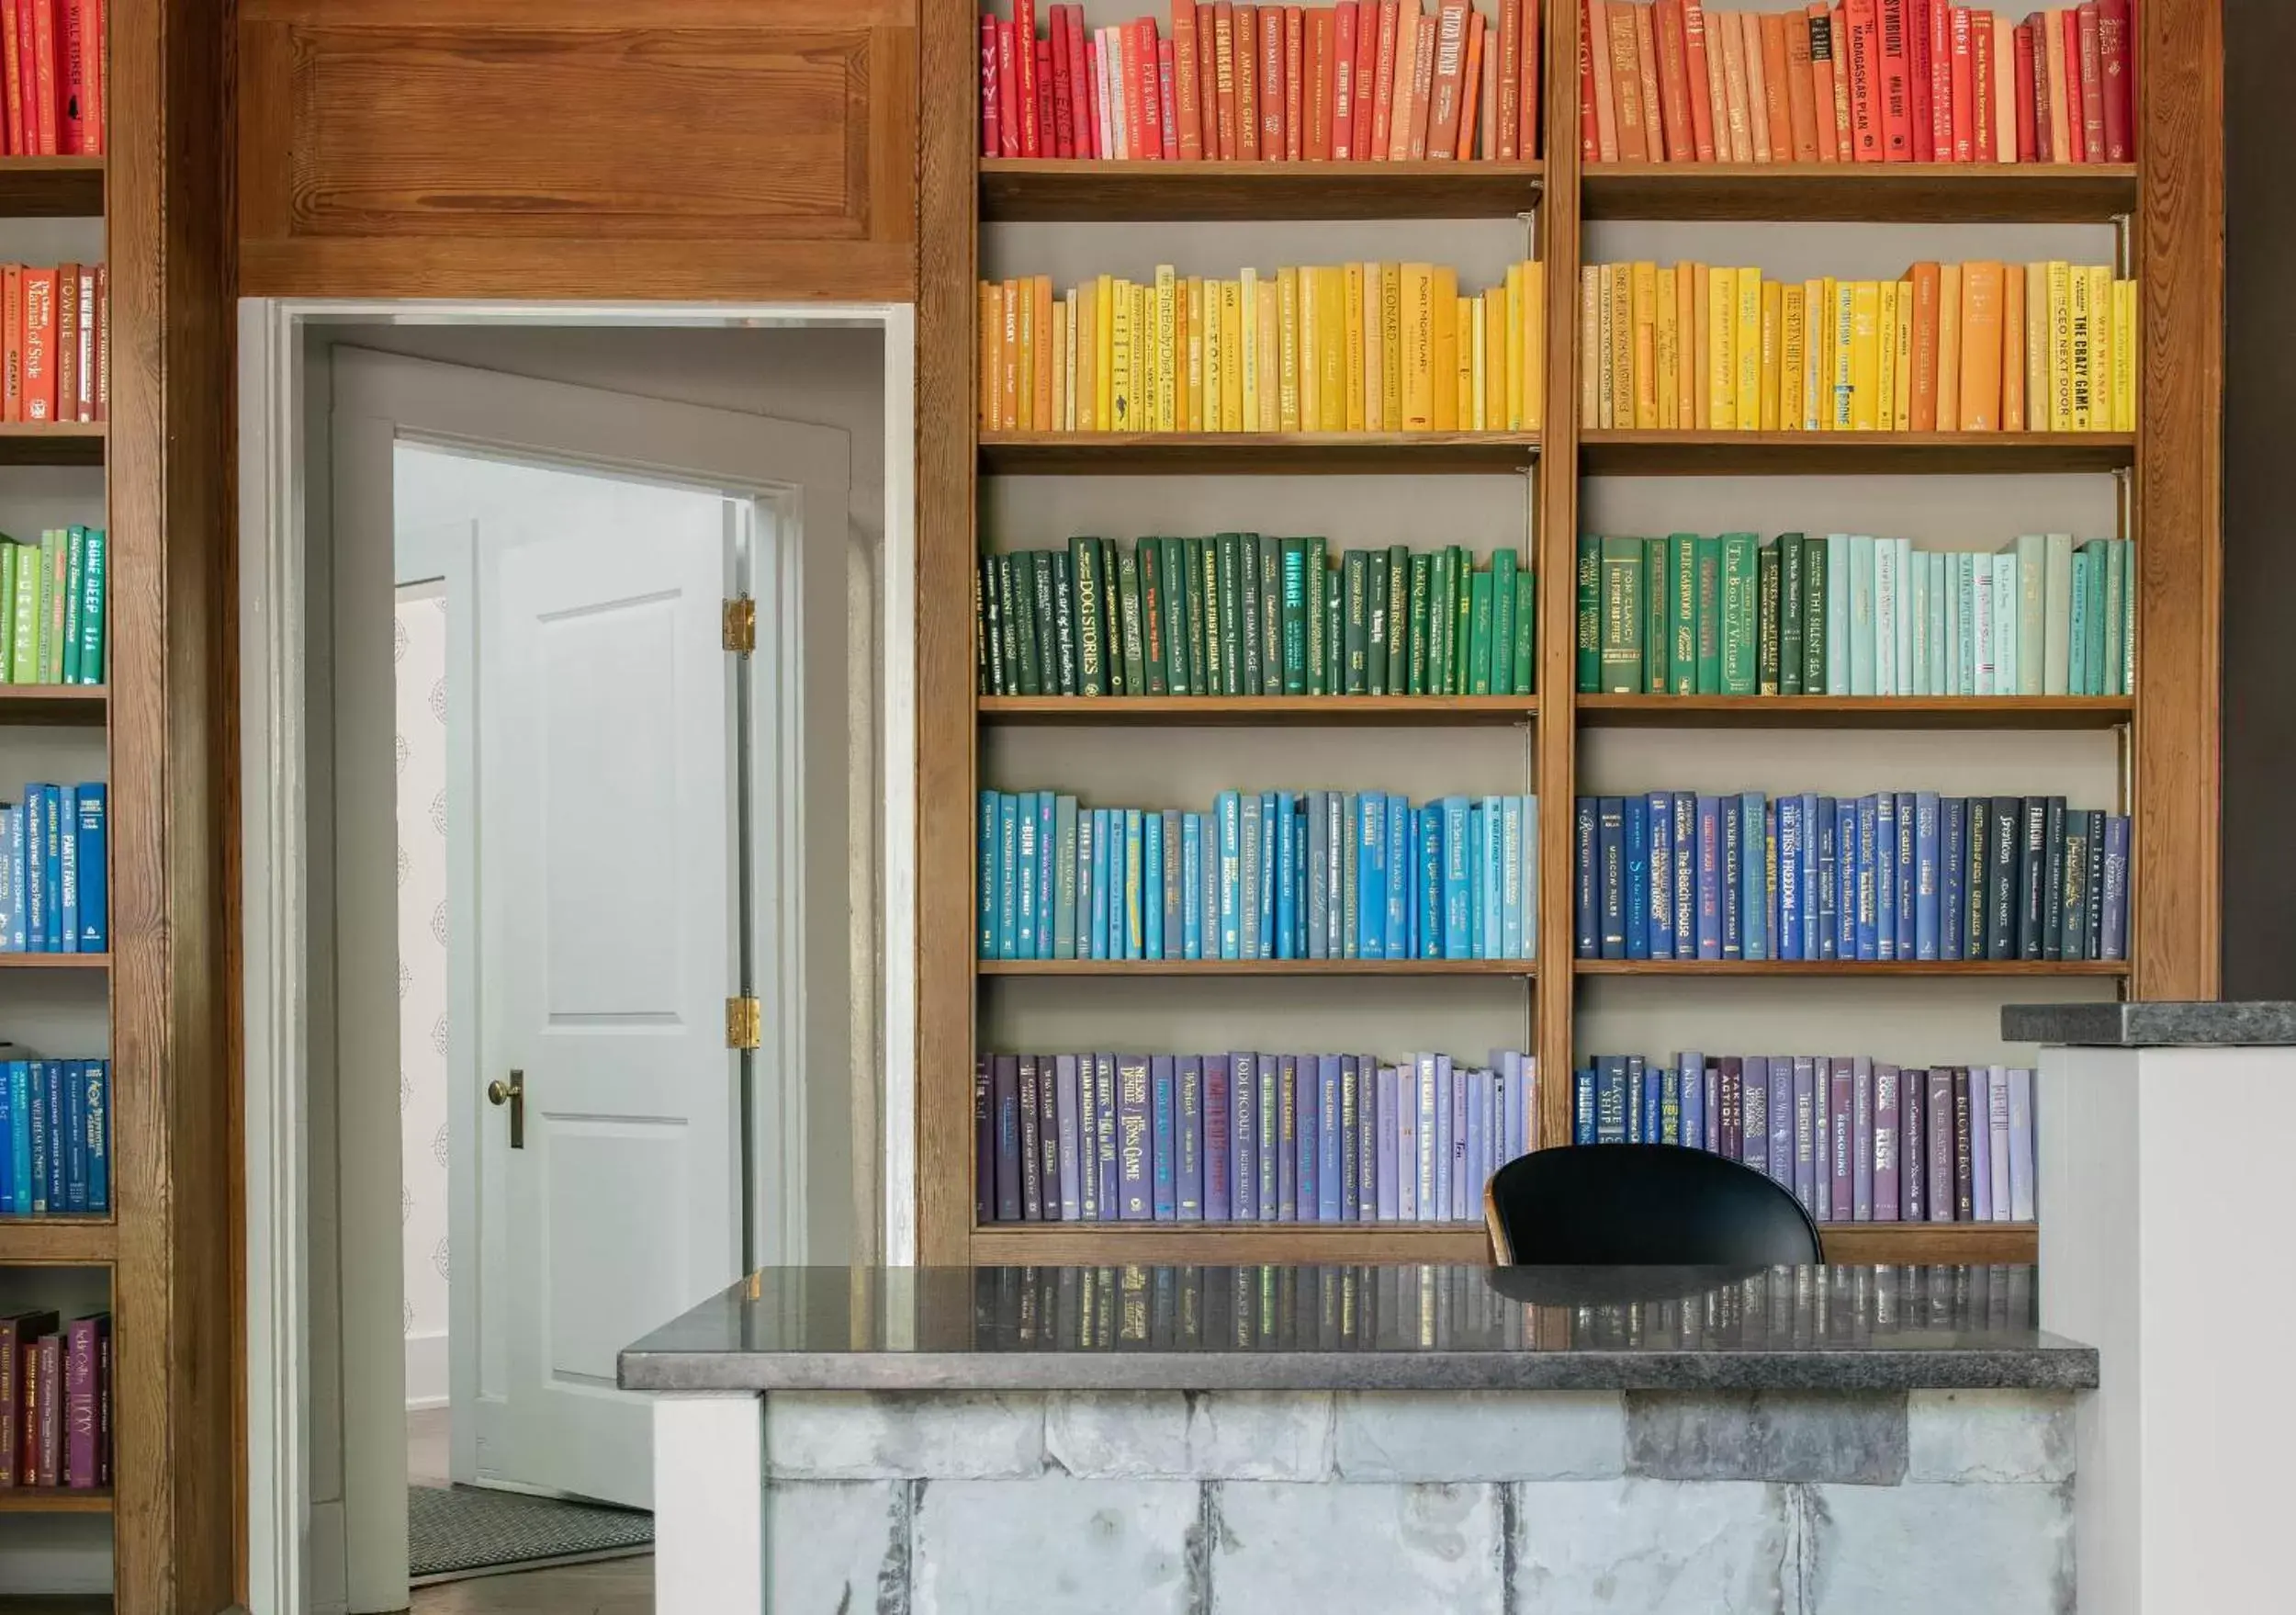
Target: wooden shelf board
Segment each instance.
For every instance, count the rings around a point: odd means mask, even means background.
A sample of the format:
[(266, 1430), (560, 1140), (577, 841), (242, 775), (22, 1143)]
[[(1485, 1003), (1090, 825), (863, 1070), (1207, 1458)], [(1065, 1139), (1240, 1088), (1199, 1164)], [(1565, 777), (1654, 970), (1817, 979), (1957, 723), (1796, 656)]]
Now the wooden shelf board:
[(1649, 960), (1581, 958), (1573, 960), (1575, 973), (1584, 976), (1661, 976), (1926, 977), (2119, 977), (2129, 974), (2127, 961), (2032, 961), (2029, 960), (1876, 961), (1826, 959), (1812, 961), (1759, 960)]
[(970, 1255), (976, 1265), (1030, 1263), (1066, 1264), (1313, 1262), (1487, 1263), (1491, 1258), (1488, 1235), (1481, 1224), (1083, 1224), (1053, 1223), (975, 1227), (971, 1236)]
[(982, 723), (1003, 726), (1186, 727), (1377, 727), (1386, 725), (1422, 727), (1505, 727), (1530, 723), (1537, 713), (1536, 696), (1446, 696), (1073, 697), (984, 696), (977, 705)]
[(105, 160), (102, 156), (0, 157), (0, 217), (35, 218), (102, 218), (105, 209)]
[(1541, 164), (1418, 161), (1399, 163), (1093, 161), (994, 158), (980, 162), (979, 207), (985, 221), (1508, 219), (1536, 207), (1543, 182)]
[(31, 1218), (0, 1217), (0, 1267), (14, 1265), (106, 1265), (117, 1259), (117, 1224), (107, 1216), (43, 1216)]
[[(113, 1510), (113, 1495), (110, 1488), (15, 1487), (0, 1487), (0, 1514), (110, 1514)], [(14, 1607), (1, 1602), (0, 1609)]]
[(53, 953), (0, 952), (0, 969), (70, 970), (78, 971), (108, 970), (111, 961), (109, 953)]
[(0, 684), (0, 725), (102, 727), (107, 720), (108, 688), (101, 685), (49, 684)]
[(1587, 475), (1982, 474), (2110, 471), (2134, 464), (2133, 433), (1876, 432), (1771, 432), (1610, 429), (1587, 429), (1581, 434), (1581, 469)]
[(1375, 474), (1423, 474), (1441, 472), (1515, 472), (1526, 469), (1538, 452), (1536, 433), (984, 433), (979, 437), (979, 468), (987, 474), (1249, 474), (1313, 472)]
[(982, 977), (1475, 977), (1525, 979), (1536, 975), (1536, 966), (1532, 960), (1332, 959), (1166, 960), (980, 960), (975, 968)]
[(2038, 1228), (2033, 1223), (1827, 1223), (1819, 1225), (1826, 1260), (1840, 1263), (1993, 1263), (2031, 1264), (2038, 1259)]
[(0, 465), (99, 466), (105, 463), (107, 424), (0, 423)]
[(1591, 220), (1831, 220), (1937, 222), (2104, 222), (2136, 211), (2136, 172), (2133, 164), (1721, 164), (1610, 163), (1587, 165), (1581, 177), (1581, 217)]
[(2132, 722), (2134, 706), (2130, 697), (1886, 697), (1579, 695), (1574, 708), (1581, 728), (1606, 728), (2081, 730), (2106, 729)]

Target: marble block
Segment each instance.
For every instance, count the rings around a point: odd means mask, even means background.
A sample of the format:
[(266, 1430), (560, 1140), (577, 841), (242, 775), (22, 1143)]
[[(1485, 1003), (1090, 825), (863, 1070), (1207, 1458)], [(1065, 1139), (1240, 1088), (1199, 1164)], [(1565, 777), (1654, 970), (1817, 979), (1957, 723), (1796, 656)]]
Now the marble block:
[(1802, 1615), (1792, 1596), (1795, 1545), (1788, 1486), (1748, 1482), (1683, 1483), (1626, 1478), (1608, 1482), (1526, 1483), (1515, 1488), (1513, 1609), (1533, 1615)]
[(901, 1481), (768, 1483), (763, 1524), (769, 1609), (779, 1611), (884, 1611), (906, 1609), (910, 1565), (911, 1483)]
[(1341, 1394), (1337, 1405), (1336, 1457), (1339, 1474), (1347, 1481), (1436, 1482), (1612, 1478), (1624, 1471), (1626, 1417), (1616, 1393), (1523, 1393), (1493, 1392), (1354, 1392)]
[(1981, 1391), (1911, 1392), (1908, 1398), (1908, 1482), (2063, 1483), (2073, 1478), (2074, 1460), (2072, 1398), (2067, 1394)]
[(1333, 1466), (1333, 1396), (1322, 1393), (1250, 1392), (1154, 1393), (1093, 1392), (1051, 1395), (1045, 1403), (1046, 1453), (1053, 1463), (1077, 1477), (1317, 1480), (1329, 1476)]
[(1043, 1467), (1043, 1399), (1041, 1395), (879, 1392), (782, 1392), (768, 1395), (764, 1415), (767, 1474), (786, 1479), (999, 1478), (1037, 1474)]
[(1004, 1615), (1021, 1609), (1035, 1615), (1191, 1615), (1199, 1606), (1204, 1558), (1201, 1485), (1184, 1481), (1090, 1481), (1049, 1474), (1030, 1481), (921, 1482), (914, 1511), (909, 1615)]
[(1906, 1396), (1811, 1392), (1694, 1393), (1650, 1392), (1626, 1395), (1627, 1468), (1630, 1474), (1655, 1479), (1686, 1481), (1822, 1482), (1891, 1486), (1905, 1477), (1908, 1457)]
[(1505, 1615), (1502, 1488), (1486, 1485), (1322, 1485), (1249, 1482), (1220, 1484), (1214, 1490), (1210, 1615), (1260, 1615), (1277, 1610), (1312, 1610), (1323, 1615), (1393, 1615), (1398, 1611), (1443, 1610), (1447, 1615)]
[(2072, 1615), (2077, 1607), (2071, 1486), (1911, 1484), (1897, 1487), (1818, 1486), (1809, 1488), (1811, 1532), (1805, 1552), (1803, 1615), (1934, 1615), (1941, 1609), (1963, 1615)]

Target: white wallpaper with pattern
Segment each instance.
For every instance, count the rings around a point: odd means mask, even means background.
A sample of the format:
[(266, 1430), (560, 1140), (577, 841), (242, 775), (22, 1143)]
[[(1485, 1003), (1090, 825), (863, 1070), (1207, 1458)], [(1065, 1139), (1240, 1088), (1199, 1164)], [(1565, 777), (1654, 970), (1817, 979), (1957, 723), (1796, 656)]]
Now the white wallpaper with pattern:
[(405, 1331), (410, 1342), (410, 1395), (420, 1396), (424, 1389), (413, 1382), (418, 1358), (434, 1358), (442, 1368), (448, 1319), (448, 999), (446, 808), (446, 602), (437, 584), (415, 584), (399, 590), (394, 637), (397, 773), (399, 968)]

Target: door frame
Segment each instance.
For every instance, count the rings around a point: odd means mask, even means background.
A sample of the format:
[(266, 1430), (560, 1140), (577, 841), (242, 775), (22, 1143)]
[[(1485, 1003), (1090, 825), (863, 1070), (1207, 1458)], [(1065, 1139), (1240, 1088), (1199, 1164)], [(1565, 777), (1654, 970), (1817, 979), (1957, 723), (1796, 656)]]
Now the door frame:
[(315, 1565), (310, 1531), (312, 1417), (308, 1056), (310, 1045), (311, 936), (329, 916), (311, 900), (312, 848), (306, 829), (314, 780), (308, 767), (311, 567), (333, 535), (310, 532), (305, 506), (313, 478), (327, 475), (324, 415), (313, 421), (309, 339), (323, 328), (417, 323), (498, 327), (856, 327), (878, 329), (883, 339), (884, 511), (877, 657), (879, 775), (884, 804), (877, 881), (882, 905), (877, 1030), (884, 1080), (880, 1137), (854, 1143), (882, 1152), (881, 1259), (897, 1265), (914, 1261), (916, 827), (914, 310), (909, 304), (646, 304), (409, 299), (243, 299), (240, 304), (240, 598), (243, 1075), (248, 1581), (253, 1615), (285, 1615), (308, 1608), (314, 1568), (332, 1582), (342, 1564)]

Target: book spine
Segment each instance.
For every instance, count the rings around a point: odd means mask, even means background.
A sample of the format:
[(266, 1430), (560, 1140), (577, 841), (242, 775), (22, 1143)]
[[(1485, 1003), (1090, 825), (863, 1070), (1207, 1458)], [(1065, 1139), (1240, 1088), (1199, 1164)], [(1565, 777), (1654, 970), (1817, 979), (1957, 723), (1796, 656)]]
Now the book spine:
[(1154, 1216), (1154, 1141), (1152, 1132), (1154, 1116), (1151, 1062), (1147, 1057), (1119, 1055), (1116, 1065), (1118, 1134), (1117, 1141), (1119, 1218), (1125, 1221), (1150, 1221)]

